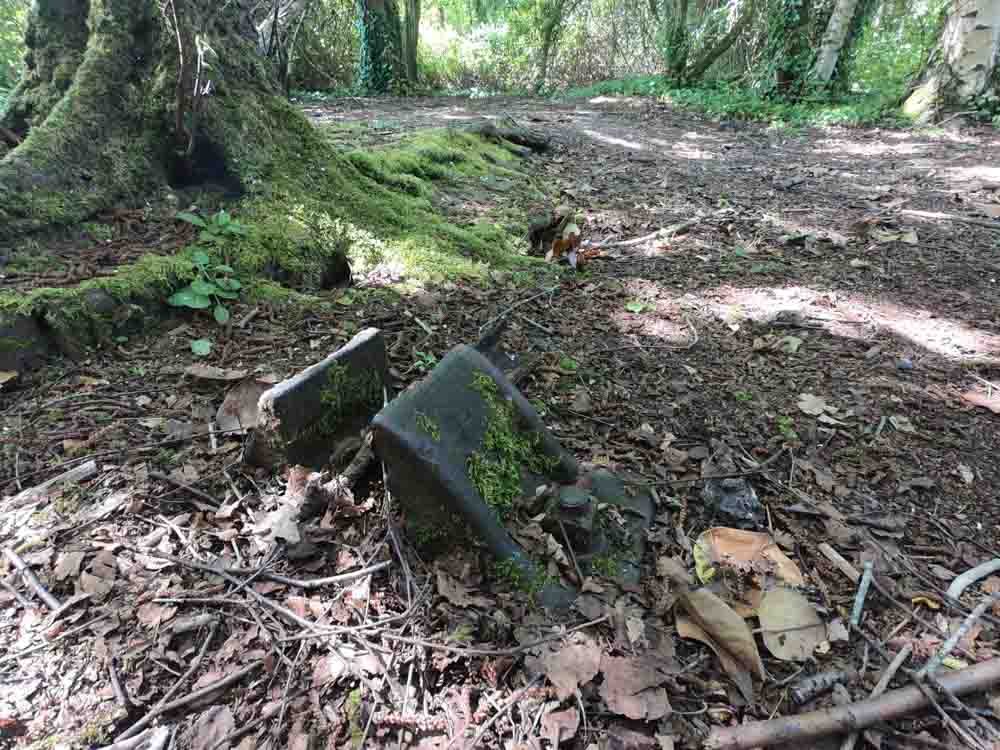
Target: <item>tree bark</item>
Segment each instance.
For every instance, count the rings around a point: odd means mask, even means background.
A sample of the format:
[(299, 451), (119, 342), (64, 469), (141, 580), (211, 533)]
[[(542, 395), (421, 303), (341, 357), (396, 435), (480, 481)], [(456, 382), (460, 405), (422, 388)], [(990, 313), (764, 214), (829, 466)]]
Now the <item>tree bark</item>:
[(904, 113), (920, 122), (930, 121), (943, 110), (951, 107), (962, 108), (986, 95), (997, 96), (1000, 92), (997, 85), (997, 70), (1000, 53), (1000, 2), (996, 0), (951, 0), (937, 50), (922, 74), (920, 82), (908, 97), (903, 106)]
[[(89, 0), (36, 0), (32, 13), (26, 72), (8, 114), (24, 141), (0, 160), (0, 240), (51, 225), (77, 222), (123, 201), (131, 201), (168, 182), (196, 181), (205, 175), (241, 190), (255, 189), (273, 166), (278, 147), (291, 139), (312, 137), (305, 118), (283, 99), (273, 65), (258, 53), (252, 0)], [(84, 44), (80, 44), (81, 28), (89, 30)]]
[(827, 84), (832, 78), (853, 17), (858, 4), (858, 0), (837, 0), (827, 25), (812, 71), (812, 78)]
[(374, 94), (388, 93), (397, 87), (405, 75), (402, 56), (402, 36), (400, 18), (396, 0), (359, 0), (360, 55), (358, 83), (367, 93)]
[(404, 30), (404, 66), (407, 79), (410, 84), (416, 84), (418, 79), (418, 61), (419, 27), (421, 11), (421, 0), (406, 0)]
[(684, 80), (688, 82), (697, 81), (708, 69), (711, 65), (729, 49), (742, 34), (748, 25), (753, 15), (754, 0), (744, 0), (737, 19), (728, 32), (718, 39), (715, 44), (704, 50), (700, 57), (691, 64), (685, 71)]

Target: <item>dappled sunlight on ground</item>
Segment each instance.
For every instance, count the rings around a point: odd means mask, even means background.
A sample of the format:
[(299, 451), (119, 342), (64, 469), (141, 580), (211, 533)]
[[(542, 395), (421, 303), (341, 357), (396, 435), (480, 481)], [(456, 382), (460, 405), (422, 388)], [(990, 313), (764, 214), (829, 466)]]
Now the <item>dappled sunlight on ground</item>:
[(818, 142), (812, 150), (817, 154), (825, 154), (872, 157), (881, 156), (898, 156), (913, 155), (925, 152), (931, 148), (932, 144), (920, 143), (904, 143), (889, 144), (877, 142), (861, 142), (838, 139), (826, 139)]
[(586, 129), (581, 132), (594, 139), (607, 144), (626, 148), (634, 150), (643, 150), (643, 145), (636, 141), (631, 141), (604, 134), (594, 130)]
[(692, 339), (691, 314), (711, 315), (736, 333), (748, 323), (788, 325), (791, 332), (796, 327), (821, 329), (838, 337), (875, 342), (888, 333), (921, 350), (956, 362), (983, 364), (1000, 364), (1000, 336), (975, 328), (960, 320), (939, 316), (927, 310), (840, 291), (825, 291), (799, 286), (745, 288), (722, 286), (695, 293), (689, 293), (644, 279), (632, 279), (624, 286), (632, 301), (612, 316), (612, 322), (626, 337), (639, 335), (661, 340), (666, 344), (684, 344)]
[(796, 316), (799, 322), (820, 327), (835, 335), (851, 338), (874, 339), (881, 333), (887, 332), (907, 341), (924, 350), (952, 360), (982, 363), (1000, 362), (1000, 336), (971, 327), (959, 320), (941, 317), (915, 306), (906, 306), (836, 291), (819, 291), (806, 287), (791, 286), (776, 288), (720, 288), (706, 292), (702, 296), (716, 316), (729, 322), (740, 320), (767, 322), (779, 316)]

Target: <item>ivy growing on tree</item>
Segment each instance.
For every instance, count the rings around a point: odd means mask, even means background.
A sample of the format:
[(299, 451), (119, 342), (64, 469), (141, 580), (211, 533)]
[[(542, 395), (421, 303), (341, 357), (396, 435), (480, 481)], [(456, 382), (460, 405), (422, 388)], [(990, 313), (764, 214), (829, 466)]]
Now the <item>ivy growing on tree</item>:
[(357, 21), (360, 47), (358, 69), (358, 86), (367, 93), (374, 94), (386, 93), (399, 89), (405, 80), (402, 51), (402, 34), (399, 10), (395, 0), (359, 0)]

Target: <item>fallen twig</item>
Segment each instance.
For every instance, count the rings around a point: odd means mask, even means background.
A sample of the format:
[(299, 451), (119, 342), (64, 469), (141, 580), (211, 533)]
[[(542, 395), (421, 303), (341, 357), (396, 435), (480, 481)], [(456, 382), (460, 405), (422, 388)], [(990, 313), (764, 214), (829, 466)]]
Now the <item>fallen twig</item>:
[[(884, 694), (893, 678), (912, 653), (912, 644), (907, 644), (895, 657), (882, 674), (878, 682), (869, 695), (871, 699), (877, 698)], [(861, 734), (856, 731), (850, 733), (844, 740), (841, 745), (840, 750), (852, 750)]]
[(104, 747), (100, 750), (137, 750), (141, 748), (144, 750), (161, 750), (167, 743), (171, 735), (172, 731), (169, 726), (162, 726), (147, 730), (141, 734), (126, 740), (118, 742)]
[(480, 740), (494, 723), (509, 712), (513, 707), (519, 703), (523, 695), (529, 691), (540, 680), (540, 676), (536, 676), (533, 680), (526, 685), (511, 696), (505, 704), (488, 720), (482, 725), (466, 750), (473, 750)]
[(183, 684), (187, 682), (197, 669), (203, 659), (209, 645), (217, 632), (218, 621), (212, 623), (210, 630), (202, 645), (197, 656), (189, 668), (168, 690), (151, 710), (134, 724), (119, 735), (115, 740), (116, 744), (135, 736), (151, 723), (153, 719), (164, 712), (163, 708), (177, 692)]
[[(148, 471), (149, 478), (167, 483), (178, 489), (183, 490), (202, 501), (207, 507), (202, 507), (195, 503), (199, 510), (205, 510), (218, 511), (220, 506), (216, 499), (204, 492), (170, 476), (156, 471)], [(216, 433), (212, 432), (213, 437)]]
[[(740, 750), (794, 742), (798, 743), (833, 734), (863, 730), (879, 722), (894, 720), (929, 706), (929, 700), (916, 684), (860, 702), (799, 715), (729, 727), (714, 727), (703, 747), (707, 750)], [(956, 695), (983, 691), (1000, 682), (1000, 659), (993, 659), (940, 677), (941, 683)]]
[(13, 549), (5, 548), (3, 553), (11, 563), (20, 573), (23, 580), (49, 608), (54, 611), (59, 610), (61, 606), (61, 602), (48, 591), (41, 583), (35, 574), (20, 556)]
[(850, 622), (852, 627), (856, 628), (860, 623), (864, 608), (865, 601), (873, 576), (873, 564), (870, 560), (864, 563), (864, 571), (858, 589), (854, 603)]
[[(37, 496), (54, 486), (72, 482), (77, 483), (89, 478), (97, 473), (97, 465), (95, 460), (91, 459), (79, 465), (65, 471), (33, 487), (23, 490), (13, 497), (10, 507), (16, 507), (33, 499)], [(20, 477), (23, 479), (31, 474)], [(39, 472), (31, 472), (35, 474)]]
[(955, 600), (959, 599), (967, 588), (982, 579), (1000, 570), (1000, 557), (977, 566), (956, 577), (946, 591), (947, 596)]
[(958, 628), (951, 634), (938, 651), (916, 674), (918, 679), (923, 679), (935, 672), (945, 658), (949, 656), (959, 643), (968, 633), (976, 622), (980, 619), (986, 610), (1000, 600), (1000, 594), (995, 594), (985, 598), (966, 618)]
[(856, 568), (829, 544), (824, 542), (818, 545), (817, 549), (842, 573), (855, 585), (859, 582), (861, 575)]

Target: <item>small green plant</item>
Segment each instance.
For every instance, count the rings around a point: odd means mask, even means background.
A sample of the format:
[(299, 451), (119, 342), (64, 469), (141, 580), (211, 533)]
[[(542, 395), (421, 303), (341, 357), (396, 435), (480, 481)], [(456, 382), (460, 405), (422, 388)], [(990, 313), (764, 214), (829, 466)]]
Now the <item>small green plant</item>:
[(213, 264), (209, 255), (203, 249), (193, 251), (192, 258), (196, 271), (196, 275), (192, 282), (169, 297), (167, 301), (171, 306), (195, 309), (205, 309), (212, 307), (215, 320), (220, 324), (224, 324), (230, 320), (230, 313), (223, 301), (237, 299), (242, 285), (239, 280), (231, 277), (236, 271), (226, 264)]
[(579, 363), (575, 360), (569, 357), (564, 356), (559, 361), (558, 365), (559, 369), (567, 372), (574, 373), (579, 370)]
[(600, 556), (592, 559), (590, 563), (591, 572), (600, 577), (612, 579), (617, 577), (620, 573), (620, 564), (618, 560), (610, 556)]
[(799, 437), (794, 427), (794, 421), (790, 416), (782, 415), (777, 418), (776, 422), (778, 430), (782, 437), (789, 441), (797, 441)]
[(648, 305), (641, 301), (636, 300), (626, 303), (625, 308), (628, 311), (636, 314), (640, 314), (648, 309)]
[(509, 559), (496, 562), (494, 568), (497, 577), (507, 580), (515, 588), (534, 596), (540, 593), (551, 581), (550, 577), (543, 570), (539, 569), (533, 574), (528, 573), (516, 560)]
[(416, 414), (416, 424), (418, 428), (429, 436), (436, 442), (440, 440), (441, 435), (441, 431), (439, 423), (431, 417), (421, 411)]
[(414, 367), (421, 372), (427, 372), (432, 369), (437, 363), (437, 357), (432, 353), (417, 351), (415, 353), (415, 358)]
[(191, 352), (198, 356), (207, 356), (211, 351), (213, 345), (211, 340), (202, 338), (190, 341)]
[(737, 401), (745, 403), (749, 402), (753, 400), (753, 395), (747, 391), (740, 390), (733, 392), (733, 396)]
[(227, 211), (221, 210), (207, 220), (190, 212), (178, 212), (177, 218), (200, 228), (199, 242), (204, 244), (192, 246), (191, 260), (195, 267), (195, 278), (187, 286), (172, 294), (167, 303), (176, 307), (185, 307), (193, 309), (205, 309), (212, 307), (215, 320), (220, 324), (224, 324), (230, 320), (230, 311), (223, 301), (237, 299), (243, 284), (235, 277), (235, 270), (227, 264), (214, 264), (207, 249), (213, 248), (218, 249), (229, 239), (247, 234), (247, 227), (231, 217)]

